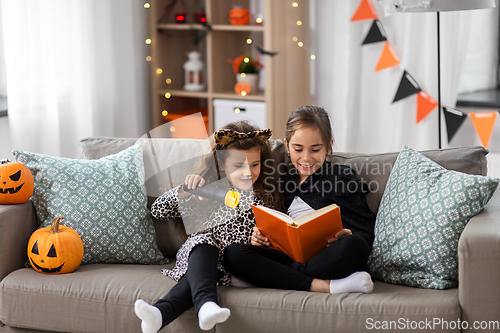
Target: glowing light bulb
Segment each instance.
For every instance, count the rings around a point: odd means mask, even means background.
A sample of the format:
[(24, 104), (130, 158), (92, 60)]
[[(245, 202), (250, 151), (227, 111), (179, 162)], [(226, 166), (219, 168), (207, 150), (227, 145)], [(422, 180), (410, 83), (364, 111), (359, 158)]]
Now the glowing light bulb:
[(263, 20), (262, 21), (262, 17), (261, 19), (260, 17), (256, 19), (256, 23), (259, 24), (261, 24)]
[(311, 55), (311, 59), (314, 60), (316, 59), (316, 56), (315, 55)]
[(234, 112), (238, 114), (238, 112), (239, 114), (241, 110), (240, 109), (240, 108), (236, 108), (235, 107)]
[(240, 73), (240, 75), (243, 79), (244, 78), (246, 77), (246, 73)]
[(150, 8), (150, 4), (149, 3), (145, 3), (144, 6), (144, 8), (149, 9)]
[(252, 39), (248, 38), (246, 41), (247, 44), (252, 44), (253, 40), (252, 42)]
[(295, 23), (299, 26), (303, 25), (302, 24), (302, 21), (299, 20)]
[(175, 127), (171, 126), (173, 127), (170, 127), (170, 131), (173, 132), (175, 132), (176, 128), (175, 130)]
[(167, 92), (166, 94), (165, 92), (165, 98), (167, 98), (167, 99), (171, 97), (171, 93)]
[(151, 56), (147, 56), (146, 58), (146, 62), (147, 60), (148, 62), (152, 60), (152, 57)]
[(159, 67), (156, 71), (157, 74), (162, 74), (163, 70), (160, 68)]
[(168, 115), (168, 111), (167, 110), (163, 110), (162, 112), (162, 116), (167, 116)]
[(240, 95), (241, 93), (241, 96), (246, 96), (247, 92), (246, 94), (246, 91), (241, 91)]
[(148, 37), (145, 41), (145, 43), (149, 45), (150, 43), (151, 45), (152, 40), (149, 38)]
[(296, 41), (297, 43), (298, 39), (297, 37), (293, 37), (292, 39), (295, 43)]
[(166, 81), (167, 84), (171, 84), (172, 80), (169, 78), (167, 78)]
[(292, 5), (292, 7), (296, 8), (300, 5), (296, 2), (293, 2)]
[(299, 47), (303, 47), (303, 42), (299, 42), (298, 45)]
[(246, 57), (242, 60), (246, 63), (249, 63), (250, 61), (251, 60), (247, 57)]

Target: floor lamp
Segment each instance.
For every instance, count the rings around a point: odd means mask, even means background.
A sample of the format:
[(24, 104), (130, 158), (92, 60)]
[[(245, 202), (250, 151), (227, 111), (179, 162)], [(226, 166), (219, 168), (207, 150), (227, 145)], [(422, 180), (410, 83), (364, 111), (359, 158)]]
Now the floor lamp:
[(441, 148), (441, 114), (442, 110), (441, 97), (441, 71), (440, 67), (441, 63), (440, 54), (440, 12), (445, 11), (457, 11), (490, 8), (495, 8), (495, 0), (389, 0), (391, 1), (383, 0), (382, 1), (385, 7), (390, 6), (389, 11), (392, 12), (437, 12), (437, 49), (438, 71), (438, 132), (439, 148)]

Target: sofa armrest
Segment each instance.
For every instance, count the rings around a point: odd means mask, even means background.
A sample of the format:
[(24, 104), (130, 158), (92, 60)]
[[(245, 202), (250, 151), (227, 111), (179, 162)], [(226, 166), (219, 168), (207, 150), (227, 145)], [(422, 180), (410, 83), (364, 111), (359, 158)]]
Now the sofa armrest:
[(29, 238), (34, 230), (37, 228), (37, 222), (34, 207), (31, 200), (23, 204), (13, 205), (0, 205), (0, 280), (13, 271), (17, 269), (22, 268), (27, 260), (27, 246)]
[(500, 290), (499, 286), (500, 272), (500, 189), (497, 189), (490, 201), (481, 212), (471, 219), (464, 230), (459, 241), (458, 249), (459, 265), (459, 300), (462, 311), (462, 320), (467, 321), (471, 327), (474, 321), (494, 321), (500, 319)]

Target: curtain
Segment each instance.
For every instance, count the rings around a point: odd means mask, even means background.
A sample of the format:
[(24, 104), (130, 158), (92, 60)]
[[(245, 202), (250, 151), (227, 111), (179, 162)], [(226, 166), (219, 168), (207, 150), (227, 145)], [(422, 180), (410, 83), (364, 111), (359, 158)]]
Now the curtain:
[(144, 41), (147, 37), (147, 11), (140, 2), (129, 0), (88, 1), (74, 0), (2, 0), (2, 16), (7, 74), (7, 90), (9, 106), (9, 124), (13, 148), (51, 155), (76, 158), (82, 153), (78, 141), (87, 136), (119, 136), (138, 137), (147, 131), (149, 122), (148, 69), (146, 60), (147, 48)]
[[(438, 100), (437, 67), (437, 34), (436, 13), (397, 13), (384, 17), (384, 10), (378, 1), (373, 1), (379, 18), (390, 42), (400, 59), (402, 65), (374, 72), (384, 46), (384, 42), (362, 45), (373, 21), (369, 20), (350, 22), (351, 18), (362, 0), (337, 1), (323, 0), (311, 0), (313, 4), (314, 18), (315, 22), (312, 36), (316, 54), (314, 79), (315, 93), (312, 100), (317, 104), (325, 107), (331, 115), (336, 150), (341, 151), (376, 153), (380, 152), (399, 151), (404, 144), (418, 150), (438, 148), (438, 127), (437, 106), (427, 117), (417, 124), (416, 119), (416, 103), (417, 95), (413, 95), (393, 103), (404, 70), (408, 71), (424, 92)], [(441, 93), (443, 105), (453, 107), (456, 103), (458, 84), (464, 63), (468, 43), (471, 17), (473, 11), (441, 12)], [(442, 146), (447, 147), (446, 128), (442, 117)]]

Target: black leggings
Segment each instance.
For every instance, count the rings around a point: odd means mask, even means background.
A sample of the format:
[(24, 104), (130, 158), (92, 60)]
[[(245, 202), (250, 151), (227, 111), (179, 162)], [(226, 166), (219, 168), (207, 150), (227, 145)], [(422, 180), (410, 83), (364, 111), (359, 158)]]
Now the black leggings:
[(341, 237), (335, 242), (304, 263), (295, 262), (292, 258), (280, 251), (261, 246), (255, 246), (248, 244), (233, 244), (226, 248), (223, 263), (228, 272), (258, 287), (293, 290), (309, 291), (313, 278), (324, 279), (338, 279), (346, 277), (357, 271), (365, 270), (370, 251), (370, 246), (364, 238), (356, 235), (346, 235)]
[(160, 311), (162, 315), (162, 328), (174, 320), (187, 310), (194, 306), (197, 315), (200, 308), (205, 302), (210, 301), (217, 303), (217, 289), (216, 285), (218, 278), (217, 262), (218, 262), (219, 251), (216, 247), (206, 244), (200, 244), (193, 248), (190, 254), (188, 264), (188, 270), (181, 280), (171, 288), (167, 295), (154, 304)]

